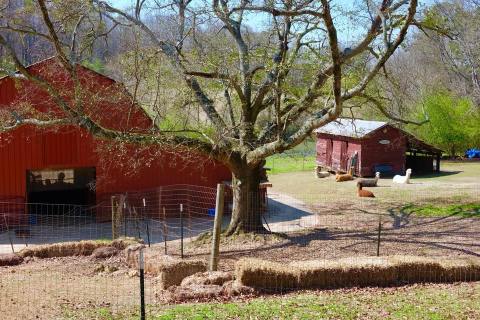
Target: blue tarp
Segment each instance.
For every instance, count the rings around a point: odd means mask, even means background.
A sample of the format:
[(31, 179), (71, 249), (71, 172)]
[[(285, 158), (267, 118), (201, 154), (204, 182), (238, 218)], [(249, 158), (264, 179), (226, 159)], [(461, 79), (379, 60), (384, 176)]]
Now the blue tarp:
[(465, 156), (469, 158), (480, 158), (480, 149), (477, 149), (473, 148), (475, 149), (470, 149), (465, 152)]

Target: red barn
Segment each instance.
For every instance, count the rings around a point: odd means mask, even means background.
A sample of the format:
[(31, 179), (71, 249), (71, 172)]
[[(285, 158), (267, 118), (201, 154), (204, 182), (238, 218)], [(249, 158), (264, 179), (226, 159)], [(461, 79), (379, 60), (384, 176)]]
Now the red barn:
[(440, 170), (440, 159), (442, 151), (421, 141), (410, 134), (385, 122), (350, 119), (338, 119), (338, 120), (316, 130), (317, 141), (316, 146), (316, 164), (330, 170), (346, 172), (349, 168), (350, 159), (356, 151), (358, 155), (355, 171), (358, 176), (373, 176), (378, 170), (384, 174), (403, 174), (407, 168), (411, 168), (414, 174), (419, 173), (429, 173)]
[[(161, 150), (157, 147), (141, 147), (128, 145), (118, 150), (111, 151), (112, 143), (94, 138), (90, 133), (74, 125), (59, 125), (53, 128), (41, 128), (29, 125), (23, 125), (11, 131), (0, 133), (0, 201), (9, 201), (14, 198), (21, 202), (56, 203), (91, 205), (108, 200), (111, 194), (150, 189), (165, 185), (184, 184), (213, 187), (219, 182), (231, 179), (231, 173), (225, 166), (200, 155), (189, 153), (189, 160), (184, 159), (178, 150)], [(86, 91), (84, 102), (85, 113), (93, 117), (102, 127), (129, 132), (144, 132), (153, 126), (150, 119), (133, 101), (122, 85), (109, 78), (84, 67), (78, 66), (79, 79)], [(0, 78), (0, 122), (3, 115), (13, 115), (20, 117), (37, 114), (62, 116), (62, 111), (47, 92), (19, 75)], [(73, 87), (72, 81), (56, 59), (50, 58), (28, 67), (30, 72), (49, 80), (55, 88), (60, 88), (63, 96), (67, 99)], [(205, 206), (212, 207), (212, 203)]]

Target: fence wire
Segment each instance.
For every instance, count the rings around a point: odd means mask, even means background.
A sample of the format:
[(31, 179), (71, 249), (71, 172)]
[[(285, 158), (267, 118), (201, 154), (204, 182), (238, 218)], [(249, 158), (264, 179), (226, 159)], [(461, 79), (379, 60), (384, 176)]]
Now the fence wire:
[[(250, 214), (244, 217), (243, 230), (256, 230), (256, 235), (239, 233), (221, 239), (219, 269), (231, 275), (236, 267), (236, 282), (256, 289), (256, 294), (289, 292), (298, 289), (315, 289), (360, 286), (389, 286), (420, 282), (480, 281), (480, 200), (478, 188), (467, 189), (461, 198), (424, 190), (408, 195), (400, 186), (387, 198), (358, 198), (355, 193), (314, 193), (290, 194), (270, 192), (264, 204), (262, 194), (251, 194), (245, 207)], [(0, 268), (0, 313), (3, 319), (49, 319), (60, 318), (91, 319), (103, 314), (138, 315), (140, 303), (138, 269), (129, 264), (126, 250), (121, 250), (119, 254), (106, 258), (78, 255), (52, 258), (26, 257), (21, 265)], [(178, 260), (183, 252), (184, 261), (199, 260), (207, 263), (211, 249), (210, 233), (213, 225), (216, 189), (181, 185), (126, 194), (119, 228), (121, 236), (139, 238), (145, 243), (146, 264), (169, 260), (165, 256)], [(40, 245), (83, 240), (106, 241), (112, 238), (112, 214), (115, 210), (109, 195), (92, 207), (63, 204), (24, 203), (18, 200), (0, 202), (0, 253), (5, 254), (35, 248)], [(226, 286), (193, 288), (180, 286), (163, 289), (162, 279), (148, 269), (145, 280), (145, 297), (148, 317), (156, 314), (158, 307), (186, 301), (207, 301), (227, 295)], [(232, 198), (228, 193), (225, 198), (226, 213), (223, 222), (223, 230), (227, 229), (231, 218)], [(240, 293), (251, 294), (249, 290)]]

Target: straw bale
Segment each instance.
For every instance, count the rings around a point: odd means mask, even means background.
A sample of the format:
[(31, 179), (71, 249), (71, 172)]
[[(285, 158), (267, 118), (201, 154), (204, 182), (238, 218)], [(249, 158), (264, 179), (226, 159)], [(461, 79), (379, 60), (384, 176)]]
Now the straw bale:
[(116, 247), (110, 246), (104, 246), (106, 247), (102, 247), (95, 249), (92, 253), (92, 257), (98, 259), (102, 259), (109, 258), (118, 254), (120, 252), (119, 251)]
[(25, 258), (26, 257), (51, 258), (55, 257), (78, 256), (86, 256), (91, 255), (94, 250), (101, 247), (107, 246), (110, 243), (106, 241), (80, 241), (76, 242), (66, 242), (35, 246), (22, 249), (19, 253), (19, 255)]
[(239, 281), (233, 280), (232, 280), (223, 284), (223, 294), (226, 296), (250, 295), (255, 295), (255, 290), (251, 287), (246, 286), (242, 285)]
[(196, 273), (187, 277), (182, 280), (181, 286), (200, 285), (222, 285), (227, 282), (233, 279), (233, 274), (229, 272), (219, 271), (209, 271), (201, 273)]
[(266, 290), (270, 289), (277, 290), (297, 288), (298, 286), (298, 282), (297, 275), (286, 265), (268, 261), (252, 258), (245, 258), (239, 260), (236, 264), (235, 277), (239, 283), (248, 286), (265, 289)]
[(480, 258), (476, 257), (466, 257), (461, 259), (449, 260), (444, 260), (440, 262), (445, 272), (442, 274), (443, 280), (442, 282), (457, 282), (461, 281), (465, 282), (472, 281), (480, 281)]
[(319, 261), (309, 261), (305, 263), (296, 262), (287, 266), (296, 273), (299, 283), (298, 288), (334, 288), (343, 287), (384, 286), (389, 285), (396, 280), (396, 272), (395, 265), (386, 259), (377, 257), (364, 257), (360, 258), (350, 258), (340, 259), (333, 261), (329, 260)]
[(144, 243), (142, 239), (140, 239), (132, 237), (119, 237), (111, 242), (111, 245), (119, 250), (123, 250), (127, 248), (128, 246), (138, 244), (142, 244)]
[(462, 257), (458, 257), (454, 259), (446, 257), (430, 257), (408, 256), (393, 256), (389, 258), (397, 264), (398, 281), (405, 283), (438, 282), (473, 281), (479, 278), (480, 274), (480, 259), (476, 258)]
[(236, 269), (236, 279), (243, 285), (265, 290), (271, 290), (280, 291), (296, 289), (332, 288), (345, 287), (386, 286), (395, 285), (403, 283), (432, 282), (475, 281), (480, 280), (480, 258), (458, 258), (438, 257), (432, 258), (412, 256), (392, 256), (390, 257), (360, 257), (329, 260), (298, 261), (287, 264), (283, 264), (256, 259), (246, 258), (237, 262)]
[(23, 258), (20, 256), (16, 254), (12, 253), (7, 253), (9, 254), (0, 254), (0, 266), (14, 266), (22, 263), (23, 262)]
[[(144, 269), (146, 274), (154, 275), (158, 276), (160, 286), (163, 290), (174, 285), (180, 285), (183, 279), (198, 272), (205, 272), (207, 268), (205, 260), (195, 260), (175, 258), (174, 257), (162, 254), (153, 250), (144, 249)], [(127, 263), (130, 268), (139, 269), (139, 261), (138, 257), (139, 253), (139, 247), (129, 247), (127, 250)]]
[(207, 300), (221, 296), (223, 293), (223, 287), (216, 285), (203, 285), (194, 284), (187, 286), (172, 286), (168, 289), (170, 294), (169, 297), (170, 302), (181, 302), (191, 300)]

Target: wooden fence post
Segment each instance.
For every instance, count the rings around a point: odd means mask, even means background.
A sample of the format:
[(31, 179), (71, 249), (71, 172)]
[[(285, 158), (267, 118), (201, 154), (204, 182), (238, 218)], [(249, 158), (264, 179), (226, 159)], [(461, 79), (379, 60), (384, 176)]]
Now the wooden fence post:
[(209, 267), (210, 271), (216, 271), (218, 267), (219, 257), (220, 236), (223, 216), (224, 206), (224, 184), (218, 184), (217, 187), (216, 203), (215, 212), (214, 224), (212, 236), (212, 248), (210, 260), (210, 265)]
[(124, 219), (123, 218), (124, 213), (123, 209), (125, 201), (125, 195), (120, 195), (116, 196), (112, 196), (111, 198), (112, 214), (112, 239), (114, 239), (118, 238), (120, 234), (120, 230), (122, 223)]

